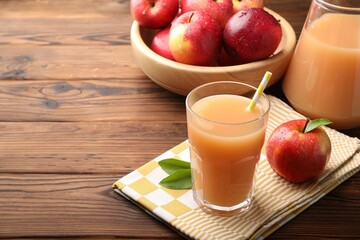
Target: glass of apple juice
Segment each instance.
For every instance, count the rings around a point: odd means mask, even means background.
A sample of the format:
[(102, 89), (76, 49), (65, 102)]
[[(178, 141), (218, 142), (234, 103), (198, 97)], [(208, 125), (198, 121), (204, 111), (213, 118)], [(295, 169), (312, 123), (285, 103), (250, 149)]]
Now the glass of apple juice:
[(205, 84), (196, 88), (189, 93), (186, 100), (188, 136), (190, 148), (190, 155), (194, 198), (200, 208), (206, 212), (224, 216), (233, 216), (250, 208), (255, 186), (256, 168), (264, 141), (270, 107), (270, 103), (265, 94), (261, 94), (255, 107), (250, 110), (248, 106), (256, 90), (253, 86), (237, 82), (223, 81)]

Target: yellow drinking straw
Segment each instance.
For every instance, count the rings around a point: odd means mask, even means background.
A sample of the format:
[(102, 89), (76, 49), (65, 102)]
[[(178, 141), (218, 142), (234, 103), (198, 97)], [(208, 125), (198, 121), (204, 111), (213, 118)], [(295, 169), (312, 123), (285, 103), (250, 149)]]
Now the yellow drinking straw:
[(252, 110), (255, 106), (259, 98), (265, 89), (272, 75), (272, 73), (268, 71), (264, 74), (264, 75), (262, 80), (257, 89), (247, 108), (248, 110)]

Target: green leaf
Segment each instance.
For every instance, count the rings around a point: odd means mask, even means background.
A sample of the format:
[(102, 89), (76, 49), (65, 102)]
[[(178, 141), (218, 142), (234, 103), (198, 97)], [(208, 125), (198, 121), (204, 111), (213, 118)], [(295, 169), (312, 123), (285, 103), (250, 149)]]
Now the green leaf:
[(172, 158), (168, 158), (160, 161), (158, 163), (160, 166), (166, 173), (171, 174), (176, 171), (182, 169), (190, 169), (190, 163), (188, 162)]
[(164, 187), (171, 189), (177, 190), (184, 189), (188, 189), (192, 187), (191, 173), (191, 169), (179, 169), (171, 174), (167, 177), (162, 180), (159, 184)]
[(323, 118), (319, 119), (317, 119), (308, 121), (308, 122), (305, 127), (304, 132), (305, 133), (309, 132), (318, 127), (327, 125), (333, 123), (330, 120)]

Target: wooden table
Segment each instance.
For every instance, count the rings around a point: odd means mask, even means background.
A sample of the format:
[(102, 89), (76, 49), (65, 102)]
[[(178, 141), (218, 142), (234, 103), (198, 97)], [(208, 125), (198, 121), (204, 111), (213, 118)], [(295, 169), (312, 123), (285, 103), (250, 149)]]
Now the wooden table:
[[(176, 239), (181, 237), (112, 191), (111, 186), (113, 182), (187, 138), (185, 118), (184, 98), (163, 89), (152, 82), (143, 74), (133, 57), (130, 45), (129, 31), (132, 20), (129, 9), (129, 1), (115, 0), (1, 0), (0, 5), (0, 209), (0, 238), (97, 238)], [(360, 234), (360, 174), (358, 173), (273, 234), (269, 239), (329, 239), (358, 238)], [(289, 21), (299, 35), (309, 7), (310, 0), (268, 0), (266, 4)], [(268, 93), (282, 97), (280, 83), (268, 89)], [(360, 137), (360, 129), (344, 131), (349, 135)]]

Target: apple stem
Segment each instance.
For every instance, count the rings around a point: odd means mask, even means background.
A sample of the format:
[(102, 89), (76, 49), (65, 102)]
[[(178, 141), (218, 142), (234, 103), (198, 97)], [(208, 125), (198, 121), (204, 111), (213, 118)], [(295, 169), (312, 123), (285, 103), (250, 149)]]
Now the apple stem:
[(151, 6), (147, 6), (147, 8), (143, 10), (142, 14), (145, 15), (147, 11), (150, 7)]
[(305, 124), (303, 129), (302, 132), (303, 133), (305, 133), (305, 130), (308, 124), (311, 120), (308, 118), (307, 119), (306, 124)]
[(189, 17), (188, 22), (190, 23), (192, 18), (194, 14), (194, 13), (193, 11)]
[(142, 13), (144, 16), (149, 9), (150, 8), (154, 7), (155, 5), (156, 4), (152, 1), (148, 1), (148, 5), (149, 4), (146, 9), (145, 8)]

